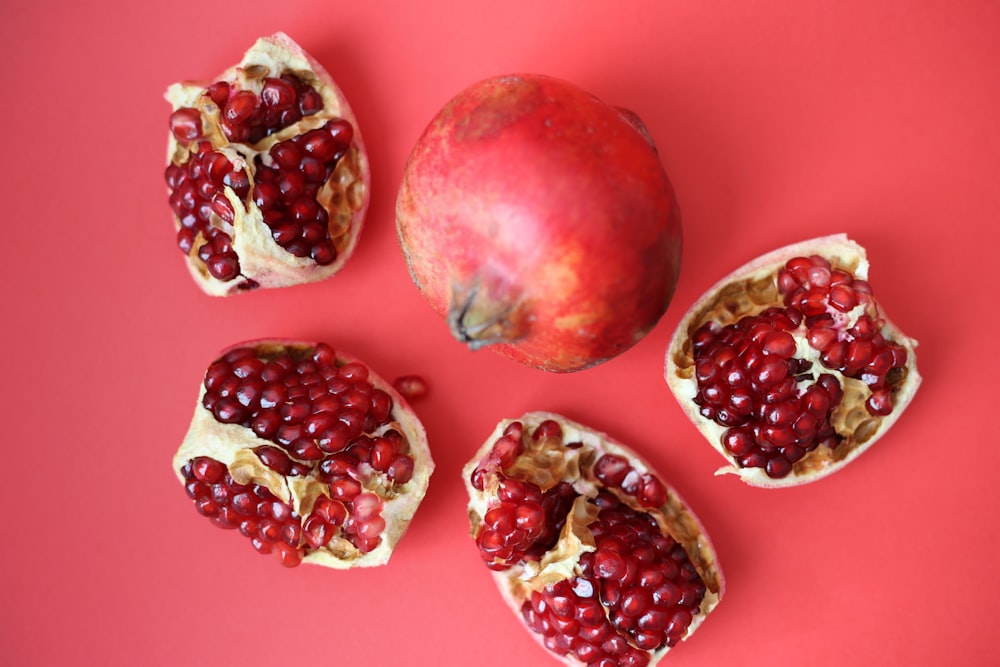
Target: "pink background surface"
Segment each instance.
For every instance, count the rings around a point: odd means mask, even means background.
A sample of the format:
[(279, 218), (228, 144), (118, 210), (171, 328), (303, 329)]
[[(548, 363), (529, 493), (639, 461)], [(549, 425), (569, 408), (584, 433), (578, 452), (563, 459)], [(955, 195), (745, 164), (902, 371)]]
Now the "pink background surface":
[[(468, 536), (459, 469), (500, 419), (538, 408), (559, 411), (612, 434), (642, 452), (693, 506), (713, 536), (728, 580), (727, 596), (701, 629), (667, 658), (670, 665), (995, 665), (1000, 589), (996, 426), (997, 220), (1000, 213), (1000, 5), (995, 2), (759, 1), (416, 3), (299, 1), (30, 3), (14, 0), (0, 9), (3, 242), (3, 417), (0, 498), (5, 516), (0, 565), (0, 661), (4, 665), (267, 665), (280, 664), (555, 665), (503, 605)], [(570, 376), (546, 375), (455, 344), (411, 284), (396, 242), (393, 217), (395, 193), (408, 152), (433, 113), (459, 89), (486, 76), (519, 71), (558, 75), (642, 116), (658, 145), (684, 211), (686, 246), (682, 276), (673, 305), (655, 330), (627, 354), (598, 368)], [(201, 373), (219, 348), (262, 335), (321, 339), (359, 355), (387, 377), (419, 372), (433, 384), (433, 394), (417, 405), (439, 466), (424, 504), (388, 567), (342, 572), (307, 566), (288, 571), (197, 516), (169, 466), (192, 414)], [(662, 379), (663, 353), (680, 314), (717, 278), (753, 256), (787, 243), (842, 230), (869, 248), (874, 286), (896, 324), (918, 340), (924, 387), (893, 431), (850, 467), (816, 484), (784, 491), (757, 490), (712, 473), (723, 462), (688, 423)], [(359, 250), (343, 272), (324, 283), (219, 300), (198, 292), (175, 245), (162, 175), (168, 110), (162, 92), (173, 80), (213, 76), (236, 61), (257, 36), (285, 30), (331, 70), (358, 114), (374, 170), (372, 207)]]

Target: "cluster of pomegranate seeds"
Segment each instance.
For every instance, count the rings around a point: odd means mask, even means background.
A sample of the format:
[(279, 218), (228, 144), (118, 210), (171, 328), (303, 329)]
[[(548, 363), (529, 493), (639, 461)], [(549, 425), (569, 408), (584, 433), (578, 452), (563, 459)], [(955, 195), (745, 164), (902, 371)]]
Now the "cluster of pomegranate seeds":
[(252, 546), (262, 554), (274, 553), (285, 566), (298, 565), (302, 558), (301, 537), (302, 531), (299, 517), (290, 506), (276, 497), (264, 486), (257, 484), (239, 484), (234, 481), (224, 464), (212, 458), (202, 456), (190, 460), (181, 469), (188, 495), (192, 498), (199, 513), (212, 519), (215, 524), (225, 529), (238, 529), (241, 534), (250, 539)]
[(216, 219), (230, 225), (234, 218), (234, 211), (224, 192), (227, 187), (241, 200), (246, 200), (250, 190), (250, 182), (245, 170), (236, 170), (231, 162), (222, 153), (216, 152), (208, 141), (200, 141), (193, 147), (189, 160), (181, 165), (169, 164), (164, 175), (170, 192), (169, 203), (180, 222), (177, 238), (178, 247), (186, 254), (190, 253), (200, 235), (204, 241), (198, 248), (198, 254), (211, 274), (219, 280), (231, 280), (239, 274), (239, 260), (231, 245), (231, 237), (212, 221)]
[[(834, 268), (824, 257), (813, 257), (791, 259), (778, 275), (778, 287), (787, 308), (797, 308), (803, 315), (810, 347), (821, 352), (820, 358), (823, 366), (864, 382), (873, 394), (865, 401), (869, 414), (884, 416), (892, 412), (892, 388), (904, 379), (907, 350), (898, 343), (885, 339), (881, 332), (884, 322), (880, 315), (869, 282), (855, 279), (849, 272)], [(865, 311), (852, 321), (846, 315), (859, 306)]]
[[(315, 114), (323, 108), (323, 99), (315, 89), (291, 73), (285, 73), (280, 78), (270, 77), (265, 78), (259, 94), (251, 90), (241, 89), (225, 81), (215, 82), (206, 88), (203, 95), (208, 96), (219, 110), (219, 122), (223, 132), (229, 142), (255, 144), (264, 138), (299, 121), (304, 117)], [(170, 129), (179, 142), (185, 144), (202, 135), (203, 130), (199, 111), (189, 107), (183, 107), (173, 112), (170, 119)]]
[[(907, 353), (901, 345), (885, 339), (879, 331), (883, 324), (869, 284), (836, 267), (820, 256), (791, 258), (776, 276), (784, 307), (772, 307), (724, 327), (710, 320), (701, 326), (692, 337), (698, 391), (694, 400), (703, 416), (727, 428), (722, 435), (722, 444), (741, 467), (761, 467), (771, 479), (790, 475), (794, 464), (820, 445), (835, 448), (841, 441), (829, 418), (843, 400), (843, 389), (837, 375), (862, 381), (872, 391), (865, 404), (870, 415), (883, 416), (892, 412), (892, 388), (902, 379)], [(816, 353), (821, 367), (799, 356), (797, 339), (805, 340)]]
[(369, 486), (370, 482), (390, 491), (411, 481), (415, 466), (405, 437), (391, 425), (393, 400), (388, 393), (371, 385), (368, 367), (358, 362), (341, 363), (330, 346), (320, 343), (311, 348), (236, 348), (211, 364), (205, 376), (202, 404), (218, 422), (251, 428), (258, 437), (275, 443), (254, 448), (255, 454), (265, 466), (285, 477), (311, 477), (324, 484), (326, 493), (319, 496), (311, 513), (301, 521), (294, 517), (300, 533), (292, 546), (315, 549), (327, 545), (338, 532), (364, 554), (378, 546), (386, 523), (381, 514), (383, 501)]
[(503, 570), (522, 560), (538, 560), (555, 545), (576, 495), (571, 484), (563, 481), (543, 494), (539, 487), (531, 483), (501, 475), (497, 492), (500, 502), (488, 510), (476, 539), (482, 558), (491, 569)]
[[(237, 277), (241, 268), (229, 234), (236, 213), (223, 191), (228, 187), (244, 205), (252, 201), (259, 207), (276, 243), (296, 257), (309, 257), (321, 266), (335, 262), (338, 253), (329, 233), (329, 213), (317, 200), (320, 190), (350, 146), (354, 135), (352, 124), (339, 118), (293, 138), (273, 144), (266, 154), (254, 157), (254, 186), (244, 169), (235, 170), (228, 158), (205, 139), (205, 128), (198, 109), (183, 106), (172, 113), (169, 126), (176, 140), (192, 150), (186, 163), (168, 165), (166, 172), (170, 205), (182, 224), (176, 240), (181, 251), (189, 255), (200, 234), (203, 239), (197, 254), (213, 277), (226, 282)], [(220, 110), (219, 124), (228, 142), (253, 144), (323, 109), (323, 99), (317, 91), (290, 72), (279, 77), (264, 78), (260, 94), (219, 80), (203, 91)]]
[[(582, 553), (573, 577), (534, 591), (523, 603), (520, 610), (527, 626), (542, 636), (545, 647), (560, 655), (570, 655), (590, 666), (648, 665), (650, 651), (673, 645), (683, 637), (700, 607), (707, 588), (682, 546), (664, 533), (654, 517), (621, 501), (628, 496), (640, 507), (659, 508), (667, 502), (667, 489), (655, 475), (636, 470), (625, 457), (605, 452), (590, 463), (584, 463), (580, 474), (598, 483), (600, 491), (590, 502), (597, 506), (596, 519), (587, 525), (595, 541), (596, 551)], [(563, 430), (557, 421), (545, 420), (537, 426), (526, 444), (521, 422), (511, 422), (473, 472), (470, 482), (477, 490), (495, 489), (495, 500), (489, 506), (476, 534), (476, 543), (487, 566), (501, 572), (517, 564), (541, 560), (556, 544), (579, 494), (569, 481), (557, 481), (544, 493), (537, 483), (516, 477), (523, 474), (523, 459), (541, 460), (537, 453), (549, 445), (578, 450), (582, 443), (563, 444)]]
[(276, 243), (296, 257), (311, 257), (317, 264), (328, 265), (336, 259), (337, 253), (329, 233), (329, 219), (327, 211), (318, 201), (319, 192), (351, 145), (354, 128), (346, 121), (338, 118), (304, 134), (273, 145), (268, 153), (270, 165), (266, 165), (261, 155), (255, 158), (257, 165), (253, 201), (259, 207)]
[(641, 667), (649, 663), (648, 651), (674, 645), (682, 638), (700, 607), (706, 588), (684, 549), (670, 537), (663, 535), (654, 519), (629, 507), (608, 491), (602, 490), (594, 501), (600, 509), (597, 519), (589, 526), (595, 540), (596, 550), (580, 556), (577, 576), (534, 592), (520, 610), (528, 627), (542, 636), (544, 645), (555, 653), (573, 656), (586, 665), (596, 667), (626, 665)]

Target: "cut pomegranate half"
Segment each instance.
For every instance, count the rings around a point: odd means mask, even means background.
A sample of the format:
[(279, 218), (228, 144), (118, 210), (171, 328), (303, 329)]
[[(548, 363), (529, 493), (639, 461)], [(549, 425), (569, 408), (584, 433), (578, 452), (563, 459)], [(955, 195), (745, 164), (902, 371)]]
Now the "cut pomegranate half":
[(682, 318), (666, 354), (665, 377), (681, 407), (717, 451), (730, 463), (718, 473), (736, 473), (748, 484), (765, 487), (791, 486), (819, 479), (845, 466), (885, 434), (909, 404), (922, 380), (916, 368), (915, 343), (888, 320), (868, 281), (869, 265), (864, 248), (841, 234), (814, 239), (775, 250), (743, 266), (713, 286)]
[(423, 426), (405, 401), (391, 386), (355, 357), (334, 351), (328, 344), (264, 339), (241, 344), (223, 351), (206, 372), (190, 429), (172, 463), (196, 509), (220, 527), (239, 530), (259, 553), (275, 553), (283, 564), (291, 566), (304, 562), (339, 568), (384, 564), (403, 535), (425, 493), (434, 467)]
[(211, 295), (224, 295), (261, 287), (282, 287), (325, 279), (341, 269), (353, 252), (362, 228), (370, 196), (370, 177), (367, 155), (358, 126), (347, 100), (325, 69), (284, 33), (259, 39), (238, 64), (211, 82), (183, 82), (171, 85), (165, 94), (173, 109), (170, 119), (166, 180), (177, 233), (177, 242), (199, 287)]
[(689, 637), (721, 600), (724, 582), (713, 547), (699, 520), (677, 494), (633, 451), (606, 436), (554, 413), (535, 412), (501, 423), (463, 470), (468, 495), (472, 536), (504, 599), (538, 641), (567, 665), (655, 665), (675, 644)]

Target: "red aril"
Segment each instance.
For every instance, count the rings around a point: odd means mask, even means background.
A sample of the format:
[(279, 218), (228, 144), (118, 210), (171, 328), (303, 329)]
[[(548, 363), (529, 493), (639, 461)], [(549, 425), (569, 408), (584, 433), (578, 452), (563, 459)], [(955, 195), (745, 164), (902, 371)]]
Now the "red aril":
[(244, 343), (223, 351), (207, 369), (190, 429), (172, 463), (197, 511), (222, 528), (237, 529), (258, 552), (275, 554), (285, 566), (306, 562), (338, 568), (384, 564), (403, 535), (425, 493), (434, 467), (423, 427), (403, 397), (362, 362), (323, 343), (265, 340)]
[(537, 75), (495, 77), (468, 87), (443, 107), (420, 137), (406, 165), (396, 207), (398, 234), (413, 280), (435, 311), (446, 319), (455, 338), (474, 349), (485, 346), (529, 366), (560, 372), (586, 369), (621, 354), (649, 332), (665, 312), (675, 288), (681, 257), (681, 223), (673, 189), (647, 132), (634, 113), (612, 107), (565, 81)]
[(321, 280), (340, 270), (354, 251), (364, 220), (370, 195), (368, 158), (356, 121), (347, 100), (325, 69), (286, 35), (279, 33), (258, 40), (238, 64), (210, 82), (180, 82), (169, 87), (166, 96), (172, 107), (166, 180), (177, 233), (177, 243), (197, 284), (208, 294), (221, 295), (263, 287), (280, 287)]
[(904, 335), (889, 321), (868, 280), (869, 265), (864, 248), (843, 235), (832, 235), (780, 248), (746, 264), (713, 286), (682, 318), (666, 355), (666, 380), (682, 408), (729, 464), (718, 472), (738, 474), (748, 484), (768, 487), (797, 485), (829, 475), (853, 460), (887, 432), (908, 405), (921, 381), (915, 358), (916, 341)]
[(635, 452), (604, 435), (553, 413), (533, 412), (514, 420), (503, 420), (463, 471), (469, 498), (469, 512), (473, 538), (502, 595), (536, 640), (567, 665), (654, 665), (678, 642), (689, 637), (723, 597), (724, 580), (710, 541), (698, 519), (677, 495)]

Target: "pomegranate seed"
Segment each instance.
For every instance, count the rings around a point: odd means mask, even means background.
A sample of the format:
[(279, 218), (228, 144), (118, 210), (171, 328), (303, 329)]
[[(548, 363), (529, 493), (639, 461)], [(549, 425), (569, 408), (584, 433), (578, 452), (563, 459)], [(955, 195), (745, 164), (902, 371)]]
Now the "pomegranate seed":
[(344, 503), (330, 498), (326, 496), (319, 496), (314, 506), (313, 513), (332, 526), (338, 526), (344, 523), (348, 515), (348, 511)]
[(552, 439), (562, 441), (562, 429), (558, 422), (551, 420), (541, 422), (532, 435), (533, 440)]
[(514, 440), (511, 436), (503, 436), (493, 446), (493, 453), (499, 460), (502, 468), (506, 469), (511, 466), (516, 459), (523, 451), (523, 443), (518, 440)]
[(302, 553), (300, 549), (289, 545), (283, 542), (278, 542), (272, 546), (272, 552), (275, 553), (279, 561), (283, 566), (292, 567), (299, 565), (302, 558)]
[(858, 305), (858, 300), (853, 289), (841, 283), (830, 288), (829, 303), (842, 312), (848, 312)]
[(401, 485), (405, 484), (411, 480), (414, 472), (414, 462), (412, 458), (404, 454), (400, 454), (393, 458), (386, 471), (386, 475), (391, 482), (397, 485)]
[(611, 454), (604, 454), (596, 463), (594, 469), (595, 476), (604, 484), (611, 487), (620, 487), (627, 473), (631, 471), (631, 467), (623, 457)]
[(312, 513), (302, 524), (303, 538), (310, 547), (314, 549), (319, 549), (329, 543), (333, 536), (334, 532), (329, 524), (317, 515)]
[(651, 475), (646, 475), (643, 479), (643, 484), (637, 498), (642, 506), (647, 507), (659, 507), (663, 505), (667, 499), (666, 489), (660, 481)]
[(890, 414), (893, 407), (890, 389), (882, 388), (873, 391), (871, 396), (866, 401), (866, 407), (872, 415), (883, 416)]
[(223, 110), (223, 118), (231, 124), (235, 126), (244, 122), (249, 118), (255, 109), (258, 103), (257, 95), (251, 91), (247, 90), (240, 90), (230, 97)]
[(225, 465), (218, 461), (207, 457), (197, 457), (191, 461), (191, 468), (194, 478), (206, 484), (213, 484), (221, 481), (226, 471)]
[(197, 110), (190, 108), (180, 108), (172, 113), (170, 117), (170, 129), (177, 141), (183, 144), (189, 143), (202, 136), (203, 131), (200, 116)]
[(273, 107), (289, 107), (295, 103), (296, 91), (294, 87), (285, 80), (274, 78), (266, 78), (261, 93), (261, 101), (266, 105)]
[(319, 94), (314, 90), (310, 88), (301, 95), (299, 102), (299, 110), (303, 116), (315, 114), (323, 108), (323, 101)]

